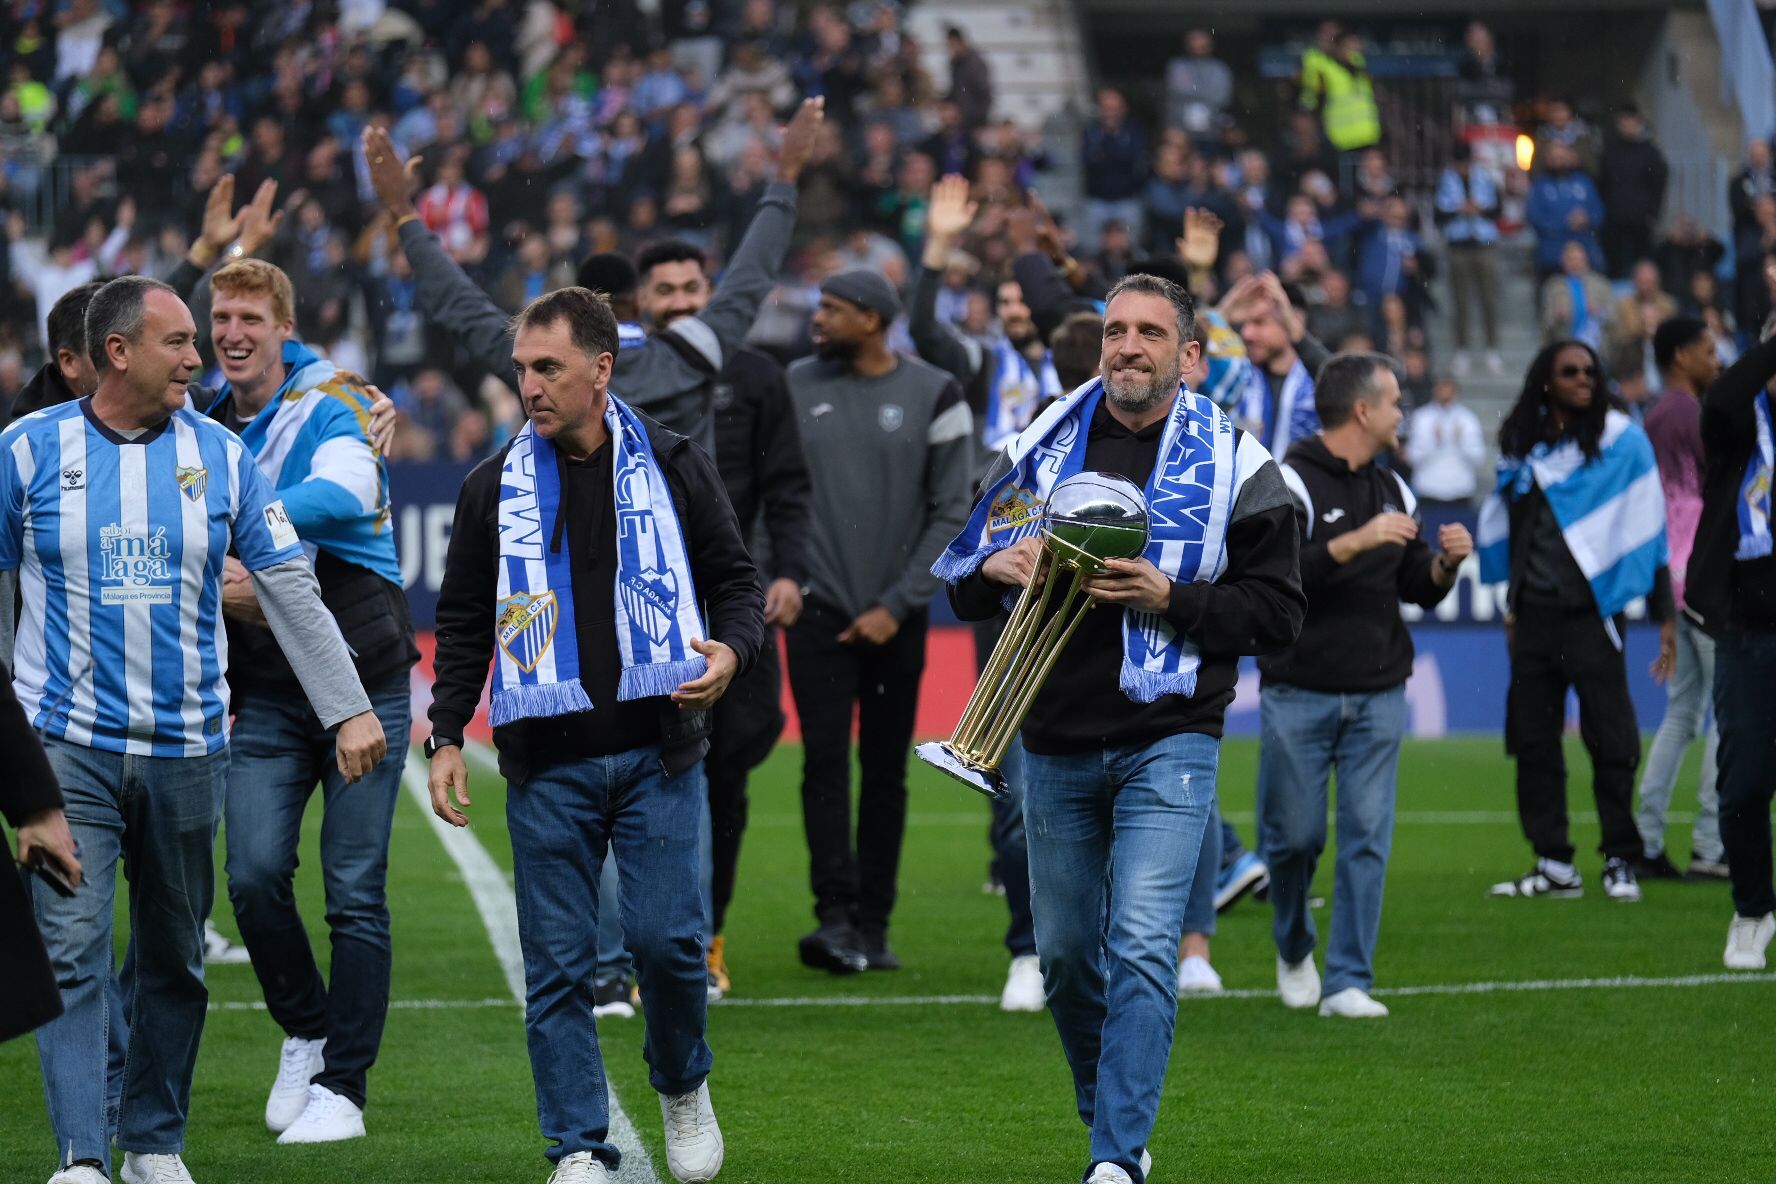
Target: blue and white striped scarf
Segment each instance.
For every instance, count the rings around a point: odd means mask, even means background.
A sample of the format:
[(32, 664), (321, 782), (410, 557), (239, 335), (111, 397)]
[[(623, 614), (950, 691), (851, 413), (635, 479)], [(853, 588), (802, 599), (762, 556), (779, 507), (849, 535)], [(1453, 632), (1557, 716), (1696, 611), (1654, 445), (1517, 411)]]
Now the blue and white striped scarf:
[[(495, 621), (496, 675), (489, 720), (497, 727), (522, 719), (592, 710), (593, 705), (581, 681), (568, 538), (557, 548), (550, 545), (563, 494), (556, 449), (527, 423), (514, 440), (502, 469), (499, 505), (499, 561)], [(705, 635), (683, 537), (666, 478), (654, 456), (640, 419), (612, 393), (603, 418), (611, 437), (614, 509), (616, 516), (617, 572), (614, 589), (616, 637), (622, 664), (617, 696), (622, 701), (669, 694), (684, 682), (702, 676), (708, 664), (688, 643)]]
[(1045, 352), (1039, 368), (1033, 367), (1023, 353), (1008, 339), (1002, 337), (995, 348), (994, 370), (985, 408), (983, 439), (988, 449), (997, 450), (1005, 446), (1030, 423), (1043, 399), (1063, 393), (1050, 355)]
[[(1152, 532), (1145, 556), (1174, 582), (1211, 582), (1224, 570), (1226, 534), (1236, 493), (1237, 471), (1233, 422), (1208, 399), (1181, 387), (1161, 436), (1158, 460), (1145, 488)], [(1103, 394), (1101, 379), (1094, 379), (1053, 404), (1007, 447), (1010, 469), (982, 495), (965, 528), (932, 566), (934, 575), (955, 583), (976, 571), (991, 554), (1039, 532), (1043, 509), (1056, 482), (1082, 471), (1089, 426)], [(1194, 695), (1201, 651), (1158, 614), (1124, 610), (1120, 688), (1131, 700), (1146, 703), (1166, 694)]]
[(1657, 569), (1667, 563), (1665, 503), (1654, 453), (1644, 430), (1621, 411), (1609, 411), (1596, 459), (1588, 461), (1576, 440), (1564, 439), (1555, 444), (1537, 443), (1524, 458), (1500, 457), (1496, 487), (1481, 509), (1477, 532), (1483, 582), (1508, 582), (1510, 575), (1509, 505), (1539, 486), (1550, 506), (1571, 555), (1589, 583), (1600, 614), (1609, 619), (1651, 591)]
[(1284, 456), (1292, 443), (1318, 432), (1320, 425), (1314, 399), (1314, 380), (1299, 357), (1282, 380), (1273, 408), (1269, 396), (1272, 377), (1256, 365), (1251, 365), (1238, 413), (1241, 426), (1256, 436), (1275, 457)]
[(1741, 483), (1737, 505), (1739, 538), (1734, 559), (1744, 561), (1766, 557), (1772, 554), (1771, 504), (1772, 478), (1776, 471), (1776, 446), (1774, 442), (1768, 392), (1760, 392), (1754, 403), (1755, 428), (1754, 447)]

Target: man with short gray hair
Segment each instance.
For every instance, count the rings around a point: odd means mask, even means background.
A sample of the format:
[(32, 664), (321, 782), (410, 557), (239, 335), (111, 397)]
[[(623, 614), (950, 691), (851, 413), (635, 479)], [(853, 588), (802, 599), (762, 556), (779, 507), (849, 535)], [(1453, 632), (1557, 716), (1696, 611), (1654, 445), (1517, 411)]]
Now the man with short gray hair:
[[(1441, 526), (1437, 554), (1420, 537), (1414, 496), (1399, 475), (1376, 464), (1378, 456), (1399, 447), (1400, 390), (1390, 359), (1378, 353), (1336, 355), (1321, 368), (1314, 390), (1321, 431), (1291, 444), (1281, 472), (1294, 498), (1301, 536), (1301, 579), (1309, 609), (1299, 637), (1291, 648), (1260, 658), (1262, 737), (1258, 790), (1260, 849), (1270, 873), (1279, 988), (1284, 1004), (1295, 1009), (1319, 1005), (1321, 1016), (1383, 1017), (1388, 1009), (1370, 996), (1385, 872), (1391, 841), (1399, 746), (1406, 726), (1404, 684), (1412, 669), (1413, 645), (1398, 608), (1401, 599), (1431, 609), (1447, 595), (1473, 545), (1465, 526)], [(1337, 861), (1324, 999), (1312, 958), (1316, 935), (1307, 895), (1327, 837), (1327, 777), (1337, 769)]]
[[(86, 313), (86, 344), (99, 377), (95, 394), (29, 415), (0, 434), (0, 570), (19, 569), (23, 611), (13, 659), (15, 689), (39, 732), (66, 797), (69, 826), (80, 844), (88, 885), (69, 899), (33, 887), (33, 906), (59, 977), (65, 1012), (36, 1035), (60, 1169), (51, 1184), (105, 1184), (113, 1141), (124, 1153), (124, 1184), (191, 1184), (181, 1157), (191, 1081), (206, 1008), (202, 924), (214, 894), (212, 843), (228, 765), (226, 651), (220, 607), (224, 561), (235, 550), (317, 717), (336, 734), (336, 762), (347, 781), (363, 777), (386, 753), (385, 739), (289, 519), (240, 438), (190, 408), (186, 389), (200, 365), (191, 314), (170, 287), (134, 275), (112, 281), (93, 296)], [(130, 866), (134, 986), (126, 1010), (128, 1053), (120, 1086), (107, 1082), (107, 1023), (116, 863)]]

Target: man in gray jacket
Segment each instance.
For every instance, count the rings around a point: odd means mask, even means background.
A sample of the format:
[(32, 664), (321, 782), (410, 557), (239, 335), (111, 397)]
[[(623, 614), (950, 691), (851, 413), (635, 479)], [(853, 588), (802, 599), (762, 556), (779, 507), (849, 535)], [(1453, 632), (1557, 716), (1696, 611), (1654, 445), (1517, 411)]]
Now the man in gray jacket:
[[(823, 99), (811, 99), (802, 104), (784, 132), (776, 181), (768, 187), (745, 237), (733, 253), (714, 299), (696, 316), (682, 318), (642, 343), (618, 352), (611, 386), (630, 405), (712, 450), (711, 399), (716, 376), (750, 331), (760, 305), (777, 281), (795, 223), (796, 187), (823, 118)], [(512, 372), (512, 320), (458, 265), (420, 221), (411, 200), (417, 159), (404, 162), (384, 130), (371, 126), (362, 135), (373, 186), (385, 210), (395, 218), (398, 238), (417, 281), (417, 302), (429, 318), (455, 336), (486, 370), (503, 378)]]
[[(973, 419), (958, 383), (948, 373), (889, 349), (886, 333), (901, 309), (893, 288), (876, 272), (858, 269), (827, 278), (811, 327), (817, 357), (796, 362), (787, 373), (812, 480), (814, 517), (804, 612), (787, 632), (790, 679), (804, 740), (803, 807), (818, 928), (799, 943), (804, 964), (836, 973), (899, 968), (886, 942), (906, 816), (906, 766), (924, 663), (928, 602), (939, 584), (929, 567), (968, 518), (973, 462)], [(850, 736), (854, 705), (859, 714), (862, 775), (855, 849), (850, 821)]]

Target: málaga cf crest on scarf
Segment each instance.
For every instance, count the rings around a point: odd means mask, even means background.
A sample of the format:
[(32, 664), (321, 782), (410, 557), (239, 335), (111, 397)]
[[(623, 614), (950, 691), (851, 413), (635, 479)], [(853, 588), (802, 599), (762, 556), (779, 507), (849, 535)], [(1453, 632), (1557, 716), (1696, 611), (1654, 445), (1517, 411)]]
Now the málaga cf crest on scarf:
[[(561, 471), (555, 447), (527, 424), (513, 441), (502, 467), (498, 520), (500, 556), (495, 620), (496, 674), (489, 720), (497, 727), (522, 719), (591, 710), (593, 705), (581, 681), (571, 574), (570, 539), (588, 537), (584, 526), (555, 530), (562, 507)], [(667, 694), (705, 672), (708, 663), (688, 645), (704, 632), (681, 529), (666, 479), (653, 454), (642, 422), (611, 392), (604, 417), (612, 440), (613, 499), (617, 521), (617, 573), (613, 592), (617, 641), (622, 665), (617, 698), (624, 701)]]

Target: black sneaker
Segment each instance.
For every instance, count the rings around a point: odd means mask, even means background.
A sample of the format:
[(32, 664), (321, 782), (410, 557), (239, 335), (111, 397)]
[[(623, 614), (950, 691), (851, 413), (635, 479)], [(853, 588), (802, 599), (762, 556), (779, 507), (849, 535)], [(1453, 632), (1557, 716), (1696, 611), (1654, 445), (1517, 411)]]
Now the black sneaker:
[(1613, 900), (1628, 902), (1637, 902), (1641, 900), (1641, 892), (1635, 873), (1626, 858), (1612, 857), (1606, 860), (1603, 875), (1603, 884), (1606, 896)]
[(1632, 868), (1637, 878), (1642, 880), (1661, 879), (1677, 880), (1682, 875), (1669, 858), (1668, 853), (1661, 851), (1657, 856), (1639, 856), (1632, 861)]
[(824, 970), (836, 975), (858, 974), (868, 968), (868, 961), (859, 946), (856, 931), (849, 925), (823, 925), (799, 940), (798, 949), (802, 963), (810, 968)]
[(888, 945), (884, 933), (869, 931), (859, 931), (859, 946), (865, 957), (868, 969), (874, 971), (895, 971), (901, 969), (901, 963)]
[(594, 989), (594, 1017), (633, 1018), (636, 1013), (634, 1000), (635, 988), (626, 976), (612, 976), (596, 979)]
[(1525, 876), (1493, 885), (1489, 893), (1494, 896), (1515, 897), (1546, 897), (1558, 899), (1578, 898), (1583, 895), (1582, 881), (1575, 868), (1570, 878), (1554, 874), (1549, 867), (1547, 860), (1541, 859)]
[(1683, 876), (1684, 880), (1690, 882), (1717, 882), (1730, 880), (1730, 870), (1725, 860), (1709, 860), (1693, 856)]

